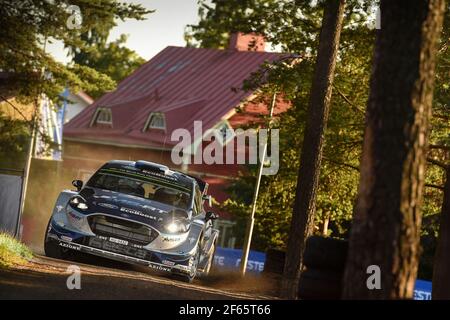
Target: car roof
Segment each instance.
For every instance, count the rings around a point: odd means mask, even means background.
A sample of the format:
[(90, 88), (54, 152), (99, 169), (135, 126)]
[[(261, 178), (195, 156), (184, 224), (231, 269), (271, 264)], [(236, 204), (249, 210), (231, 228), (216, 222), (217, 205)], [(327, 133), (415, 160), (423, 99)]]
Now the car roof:
[[(202, 190), (203, 188), (198, 181), (206, 183), (202, 180), (193, 176), (190, 176), (178, 171), (173, 170), (169, 170), (167, 166), (160, 164), (151, 162), (141, 161), (112, 160), (103, 165), (100, 169), (116, 168), (135, 171), (141, 171), (145, 169), (151, 169), (144, 172), (157, 175), (159, 179), (160, 178), (179, 184), (184, 187), (191, 189), (193, 184), (197, 184)], [(148, 166), (143, 169), (139, 166), (142, 164), (146, 164)], [(165, 174), (162, 170), (166, 169)]]

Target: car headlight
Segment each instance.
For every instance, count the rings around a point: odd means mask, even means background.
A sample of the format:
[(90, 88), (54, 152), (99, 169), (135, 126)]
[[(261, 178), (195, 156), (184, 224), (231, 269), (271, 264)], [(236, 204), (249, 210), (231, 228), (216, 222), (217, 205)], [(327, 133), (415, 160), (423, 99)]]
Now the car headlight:
[(166, 231), (167, 231), (170, 233), (180, 233), (188, 231), (189, 227), (189, 224), (185, 223), (184, 223), (181, 221), (171, 221), (170, 223), (165, 226)]
[(84, 210), (88, 209), (88, 206), (85, 200), (80, 196), (76, 196), (72, 198), (71, 198), (69, 202), (72, 207), (79, 209)]

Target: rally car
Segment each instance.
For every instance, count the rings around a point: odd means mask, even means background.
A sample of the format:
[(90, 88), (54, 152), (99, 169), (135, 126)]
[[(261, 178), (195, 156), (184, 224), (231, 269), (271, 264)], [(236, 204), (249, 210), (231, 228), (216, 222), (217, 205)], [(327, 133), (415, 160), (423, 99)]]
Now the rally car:
[(206, 199), (211, 206), (211, 198), (207, 193), (208, 184), (200, 179), (183, 173), (171, 170), (166, 166), (146, 161), (122, 161), (114, 160), (103, 165), (89, 180), (85, 185), (79, 179), (72, 182), (77, 191), (63, 190), (57, 200), (45, 234), (44, 247), (47, 256), (64, 260), (77, 251), (130, 263), (144, 265), (156, 270), (170, 273), (190, 282), (198, 275), (207, 275), (213, 262), (218, 232), (213, 226), (213, 221), (219, 217), (213, 212), (205, 212), (204, 205)]

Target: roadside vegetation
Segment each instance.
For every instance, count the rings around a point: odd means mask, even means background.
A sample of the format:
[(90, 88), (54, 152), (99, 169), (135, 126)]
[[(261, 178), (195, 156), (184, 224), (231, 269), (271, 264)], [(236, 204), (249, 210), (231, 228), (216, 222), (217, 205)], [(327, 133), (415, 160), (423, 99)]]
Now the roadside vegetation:
[(9, 235), (4, 233), (0, 233), (0, 268), (7, 268), (16, 265), (22, 265), (27, 264), (29, 260), (33, 257), (31, 250), (25, 245), (13, 237)]
[[(292, 218), (298, 181), (298, 173), (308, 115), (307, 109), (312, 82), (325, 1), (227, 0), (212, 0), (212, 5), (207, 1), (199, 1), (199, 24), (187, 26), (185, 35), (188, 45), (209, 48), (225, 48), (233, 31), (254, 32), (265, 35), (268, 42), (280, 47), (281, 51), (299, 54), (301, 58), (290, 63), (286, 61), (262, 70), (264, 76), (256, 74), (244, 84), (243, 89), (257, 87), (270, 98), (272, 92), (283, 92), (283, 98), (292, 102), (292, 108), (279, 116), (272, 127), (280, 129), (280, 166), (278, 174), (262, 178), (255, 219), (252, 249), (263, 251), (273, 248), (286, 250)], [(313, 234), (344, 239), (348, 239), (356, 201), (359, 182), (366, 109), (369, 97), (376, 29), (374, 24), (375, 14), (379, 1), (347, 0), (341, 34), (330, 108), (325, 137), (313, 218)], [(443, 29), (436, 56), (436, 75), (428, 152), (420, 235), (422, 251), (419, 270), (419, 279), (431, 280), (432, 276), (434, 254), (437, 243), (446, 176), (445, 172), (449, 159), (450, 130), (449, 123), (449, 32), (450, 10), (446, 10)], [(237, 221), (234, 231), (237, 248), (242, 245), (252, 198), (258, 165), (251, 165), (229, 189), (230, 199), (222, 204), (223, 210), (231, 212)], [(286, 28), (286, 24), (297, 28)], [(265, 81), (262, 85), (260, 79)]]
[[(44, 94), (57, 105), (62, 105), (64, 97), (60, 94), (68, 87), (73, 92), (83, 91), (95, 98), (115, 88), (118, 83), (146, 61), (126, 46), (127, 36), (123, 34), (113, 42), (107, 43), (110, 30), (115, 27), (119, 20), (144, 20), (152, 11), (146, 9), (142, 6), (124, 2), (107, 0), (74, 2), (62, 1), (50, 4), (45, 1), (19, 1), (7, 0), (0, 7), (0, 15), (8, 21), (0, 34), (0, 69), (3, 77), (0, 82), (0, 166), (19, 170), (24, 167), (25, 155), (34, 121), (40, 121), (37, 116), (32, 116), (37, 105), (36, 97)], [(56, 61), (52, 55), (48, 53), (47, 45), (58, 41), (62, 42), (68, 52), (69, 62), (66, 64)], [(82, 24), (77, 28), (68, 28), (68, 22), (76, 16), (67, 8), (82, 6)], [(4, 110), (13, 107), (16, 116), (11, 118)], [(43, 139), (47, 139), (46, 133), (40, 132)], [(15, 100), (10, 101), (13, 95)]]

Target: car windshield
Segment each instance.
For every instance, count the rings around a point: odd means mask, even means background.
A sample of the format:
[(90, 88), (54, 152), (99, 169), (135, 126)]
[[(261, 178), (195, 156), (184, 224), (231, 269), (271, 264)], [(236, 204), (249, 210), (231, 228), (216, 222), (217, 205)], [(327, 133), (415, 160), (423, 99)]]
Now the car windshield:
[(147, 180), (135, 179), (117, 175), (101, 173), (96, 173), (89, 181), (87, 184), (88, 187), (98, 188), (117, 192), (152, 200), (186, 210), (190, 207), (191, 198), (189, 193), (178, 189), (177, 188), (159, 184), (159, 183)]

